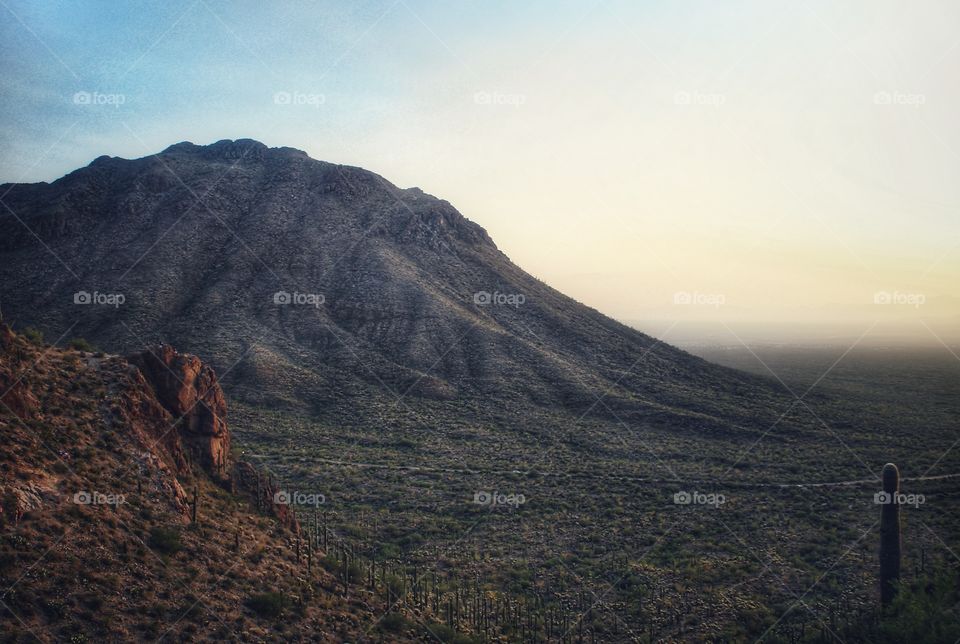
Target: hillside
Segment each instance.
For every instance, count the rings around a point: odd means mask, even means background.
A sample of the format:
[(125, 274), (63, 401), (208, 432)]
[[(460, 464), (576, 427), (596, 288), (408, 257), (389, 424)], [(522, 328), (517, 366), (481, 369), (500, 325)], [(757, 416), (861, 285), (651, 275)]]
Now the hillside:
[[(255, 493), (236, 478), (244, 467), (219, 449), (229, 446), (225, 404), (214, 374), (196, 358), (162, 347), (127, 358), (37, 345), (1, 326), (0, 331), (0, 573), (3, 641), (112, 641), (200, 639), (222, 641), (405, 641), (403, 618), (383, 619), (389, 604), (375, 593), (340, 581), (321, 564), (325, 553), (317, 550), (307, 559), (309, 533), (292, 518), (287, 507), (273, 504), (265, 484), (258, 512)], [(152, 374), (149, 365), (163, 369)]]
[[(447, 203), (415, 188), (402, 190), (370, 171), (313, 160), (302, 152), (247, 140), (225, 141), (205, 146), (181, 143), (139, 160), (102, 157), (52, 183), (1, 185), (9, 211), (0, 212), (0, 299), (7, 319), (41, 328), (50, 337), (81, 336), (110, 351), (125, 352), (160, 341), (212, 358), (229, 394), (250, 404), (295, 408), (317, 414), (364, 414), (375, 423), (402, 400), (412, 408), (426, 401), (452, 401), (453, 416), (472, 402), (479, 420), (502, 425), (501, 414), (533, 423), (540, 411), (613, 416), (710, 434), (745, 431), (772, 423), (790, 403), (770, 381), (713, 365), (620, 324), (558, 292), (524, 272), (499, 251), (486, 232)], [(75, 294), (90, 294), (90, 304), (75, 304)]]

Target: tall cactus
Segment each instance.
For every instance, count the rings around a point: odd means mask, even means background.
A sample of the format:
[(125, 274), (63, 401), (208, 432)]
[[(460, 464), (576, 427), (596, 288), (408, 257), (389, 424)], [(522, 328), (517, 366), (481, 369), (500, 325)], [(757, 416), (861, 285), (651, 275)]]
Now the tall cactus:
[(884, 502), (881, 509), (880, 548), (880, 580), (881, 604), (886, 607), (890, 605), (896, 595), (900, 575), (901, 559), (901, 538), (900, 509), (897, 500), (900, 490), (900, 477), (898, 469), (895, 464), (889, 463), (884, 466), (882, 473), (882, 482), (885, 495)]
[(193, 496), (191, 506), (191, 522), (196, 525), (197, 519), (198, 500), (199, 494), (198, 487), (195, 485), (193, 492)]

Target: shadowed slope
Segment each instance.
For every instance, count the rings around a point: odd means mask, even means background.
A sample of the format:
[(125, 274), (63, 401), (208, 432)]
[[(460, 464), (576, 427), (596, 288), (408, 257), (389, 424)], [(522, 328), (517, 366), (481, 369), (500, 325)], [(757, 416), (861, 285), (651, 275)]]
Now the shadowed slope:
[[(578, 415), (590, 410), (651, 418), (669, 418), (709, 428), (769, 423), (786, 404), (768, 381), (710, 364), (627, 327), (565, 296), (525, 273), (500, 252), (484, 230), (443, 201), (414, 188), (402, 190), (369, 171), (312, 160), (300, 151), (240, 139), (201, 146), (181, 142), (158, 154), (134, 160), (103, 157), (55, 182), (2, 187), (11, 210), (0, 214), (0, 277), (5, 315), (15, 321), (39, 325), (53, 338), (68, 330), (112, 350), (125, 351), (159, 340), (213, 358), (229, 393), (254, 403), (305, 405), (318, 412), (357, 396), (395, 406), (398, 398), (415, 407), (417, 399), (491, 403), (510, 408), (565, 410)], [(74, 304), (74, 294), (122, 294), (123, 304)], [(277, 292), (289, 294), (292, 304), (276, 304)]]

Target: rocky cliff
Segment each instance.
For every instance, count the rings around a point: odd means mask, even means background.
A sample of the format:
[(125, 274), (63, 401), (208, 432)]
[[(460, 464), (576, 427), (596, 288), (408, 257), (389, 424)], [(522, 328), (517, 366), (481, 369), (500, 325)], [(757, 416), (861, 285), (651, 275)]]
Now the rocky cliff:
[[(167, 639), (182, 641), (361, 641), (381, 638), (379, 619), (389, 608), (373, 593), (339, 583), (317, 563), (324, 555), (313, 541), (312, 566), (307, 562), (312, 542), (301, 534), (289, 506), (273, 502), (278, 486), (247, 463), (231, 463), (225, 399), (212, 370), (195, 356), (180, 354), (169, 347), (155, 347), (130, 358), (59, 348), (28, 340), (0, 323), (0, 589), (0, 631), (5, 641), (133, 641)], [(408, 632), (390, 632), (389, 640), (409, 641)]]
[(130, 363), (138, 367), (158, 400), (174, 419), (169, 430), (176, 434), (183, 443), (188, 454), (206, 471), (216, 479), (224, 482), (229, 479), (230, 467), (230, 437), (226, 420), (227, 410), (225, 398), (212, 368), (202, 363), (196, 356), (179, 353), (170, 345), (161, 345), (127, 357)]

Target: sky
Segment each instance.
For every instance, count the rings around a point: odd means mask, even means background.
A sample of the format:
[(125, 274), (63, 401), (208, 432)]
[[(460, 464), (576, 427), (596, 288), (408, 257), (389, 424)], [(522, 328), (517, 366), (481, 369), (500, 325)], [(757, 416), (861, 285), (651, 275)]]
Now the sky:
[(51, 181), (101, 155), (141, 157), (183, 140), (203, 144), (226, 138), (254, 138), (269, 145), (301, 148), (317, 159), (366, 167), (402, 187), (417, 186), (448, 201), (488, 231), (502, 251), (531, 274), (609, 315), (676, 343), (960, 343), (960, 33), (960, 6), (955, 2), (610, 1), (442, 2), (383, 0), (351, 2), (231, 2), (220, 0), (89, 2), (0, 0), (0, 182)]

